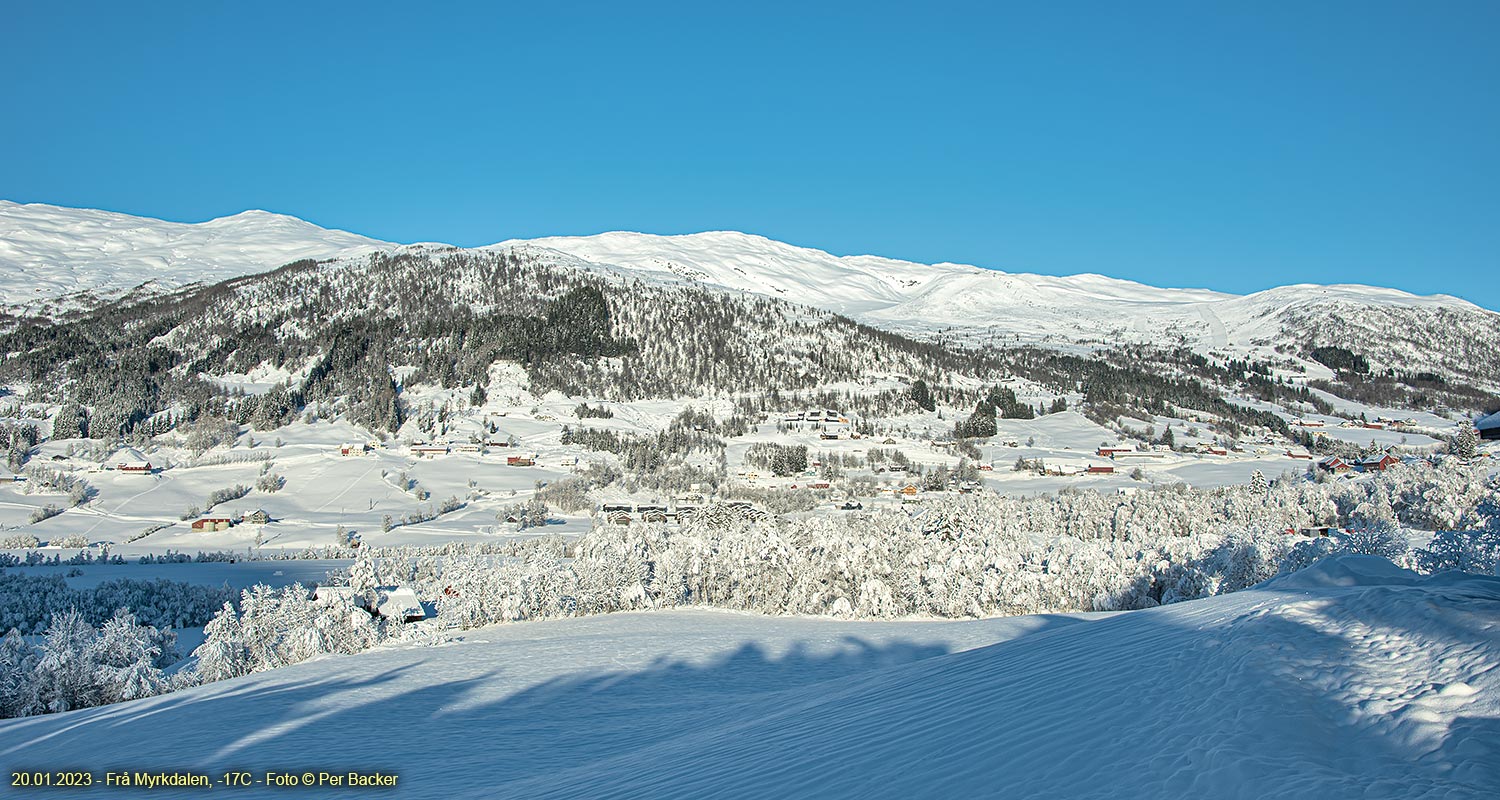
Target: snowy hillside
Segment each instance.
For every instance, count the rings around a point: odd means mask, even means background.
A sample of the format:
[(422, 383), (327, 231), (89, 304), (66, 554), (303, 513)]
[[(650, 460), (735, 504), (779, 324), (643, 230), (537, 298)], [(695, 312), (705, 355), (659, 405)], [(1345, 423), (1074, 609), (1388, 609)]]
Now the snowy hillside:
[[(1263, 798), (1494, 797), (1500, 790), (1500, 580), (1454, 573), (1425, 579), (1370, 557), (1342, 557), (1245, 592), (1138, 612), (946, 622), (850, 622), (695, 611), (648, 612), (497, 626), (465, 632), (447, 646), (388, 649), (319, 660), (139, 701), (0, 723), (0, 771), (47, 765), (103, 770), (173, 768), (220, 776), (227, 770), (397, 774), (396, 797), (913, 797), (930, 796)], [(259, 785), (237, 794), (274, 797), (286, 790)]]
[(275, 268), (295, 260), (356, 254), (385, 246), (382, 242), (342, 231), (324, 229), (294, 217), (253, 210), (197, 224), (177, 223), (98, 210), (66, 208), (42, 204), (18, 204), (0, 199), (0, 305), (28, 306), (64, 295), (85, 291), (101, 296), (117, 294), (149, 282), (167, 290), (195, 282), (212, 282)]
[(1481, 315), (1490, 313), (1461, 299), (1443, 295), (1425, 297), (1385, 288), (1352, 285), (1280, 287), (1246, 296), (1196, 289), (1164, 289), (1095, 274), (1058, 277), (1000, 271), (947, 263), (928, 265), (873, 256), (839, 256), (743, 233), (715, 232), (676, 236), (615, 232), (592, 236), (548, 238), (500, 243), (497, 247), (525, 245), (553, 249), (596, 264), (617, 265), (660, 277), (673, 276), (752, 293), (776, 296), (846, 314), (879, 327), (913, 330), (957, 327), (1018, 336), (1024, 340), (1066, 340), (1111, 334), (1134, 340), (1157, 341), (1170, 331), (1193, 343), (1220, 347), (1275, 336), (1288, 309), (1328, 306), (1429, 309), (1440, 308)]
[[(1436, 370), (1493, 388), (1491, 376), (1500, 373), (1500, 357), (1486, 344), (1500, 337), (1500, 314), (1448, 295), (1418, 296), (1392, 289), (1353, 285), (1280, 287), (1244, 296), (1199, 289), (1164, 289), (1095, 274), (1054, 277), (943, 263), (928, 265), (873, 256), (841, 256), (742, 233), (720, 231), (673, 236), (622, 232), (508, 241), (478, 249), (490, 257), (511, 252), (565, 269), (610, 274), (660, 286), (689, 283), (705, 289), (772, 297), (843, 314), (875, 327), (924, 338), (940, 337), (973, 343), (1031, 343), (1055, 346), (1137, 343), (1177, 345), (1228, 356), (1267, 358), (1356, 342), (1377, 372)], [(453, 249), (395, 245), (320, 227), (289, 217), (255, 210), (199, 224), (172, 223), (108, 212), (0, 202), (0, 302), (36, 315), (87, 303), (51, 302), (77, 292), (114, 297), (141, 284), (162, 289), (268, 271), (301, 258), (352, 258), (379, 249), (424, 255)], [(1313, 377), (1327, 376), (1319, 365), (1307, 362)]]
[(1274, 353), (1302, 353), (1316, 346), (1357, 344), (1378, 370), (1414, 371), (1434, 368), (1488, 386), (1500, 365), (1491, 349), (1481, 345), (1500, 337), (1500, 314), (1449, 295), (1420, 296), (1393, 289), (1358, 285), (1300, 285), (1279, 287), (1244, 296), (1199, 289), (1164, 289), (1095, 274), (1060, 277), (1008, 272), (947, 263), (927, 265), (872, 256), (838, 256), (742, 233), (714, 232), (675, 236), (614, 232), (596, 235), (503, 242), (493, 247), (562, 252), (597, 269), (609, 269), (649, 281), (688, 281), (808, 304), (852, 317), (871, 326), (924, 338), (936, 335), (967, 342), (1041, 344), (1055, 346), (1133, 342), (1160, 345), (1178, 344), (1203, 352), (1271, 357)]

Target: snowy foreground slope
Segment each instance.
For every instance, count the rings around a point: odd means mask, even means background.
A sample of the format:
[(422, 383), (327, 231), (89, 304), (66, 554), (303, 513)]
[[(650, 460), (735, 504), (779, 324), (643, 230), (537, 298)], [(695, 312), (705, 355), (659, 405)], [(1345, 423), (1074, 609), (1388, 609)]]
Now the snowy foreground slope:
[[(0, 769), (109, 769), (381, 771), (400, 775), (391, 797), (1313, 797), (1495, 797), (1500, 790), (1500, 579), (1452, 574), (1425, 579), (1369, 557), (1344, 557), (1242, 593), (1137, 612), (956, 622), (848, 622), (693, 611), (622, 614), (474, 630), (448, 646), (389, 649), (298, 665), (139, 702), (0, 723)], [(236, 796), (275, 796), (286, 791), (257, 787)]]

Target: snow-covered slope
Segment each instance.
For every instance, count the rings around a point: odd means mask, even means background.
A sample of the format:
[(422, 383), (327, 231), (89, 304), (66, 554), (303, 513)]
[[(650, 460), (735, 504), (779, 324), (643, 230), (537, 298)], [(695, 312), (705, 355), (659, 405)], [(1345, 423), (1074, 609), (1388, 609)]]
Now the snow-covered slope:
[(1500, 337), (1500, 314), (1449, 295), (1420, 296), (1393, 289), (1359, 285), (1292, 285), (1243, 296), (1200, 289), (1164, 289), (1095, 274), (1060, 277), (1008, 272), (947, 263), (928, 265), (871, 256), (840, 256), (736, 232), (712, 232), (674, 236), (616, 232), (589, 236), (515, 240), (494, 245), (563, 254), (592, 269), (604, 269), (655, 282), (688, 281), (804, 303), (846, 315), (873, 326), (917, 336), (983, 343), (1032, 343), (1057, 346), (1136, 342), (1279, 358), (1323, 345), (1355, 346), (1379, 371), (1391, 367), (1403, 372), (1433, 370), (1493, 389), (1499, 361), (1489, 343)]
[[(872, 256), (841, 256), (742, 233), (720, 231), (672, 236), (622, 232), (501, 242), (484, 249), (515, 249), (539, 253), (560, 266), (613, 273), (652, 283), (689, 283), (785, 299), (844, 314), (878, 327), (923, 336), (942, 335), (977, 341), (1065, 344), (1135, 342), (1184, 345), (1201, 349), (1272, 347), (1295, 353), (1311, 345), (1360, 343), (1373, 364), (1408, 371), (1432, 366), (1473, 378), (1494, 373), (1494, 348), (1472, 348), (1500, 337), (1500, 315), (1448, 295), (1420, 296), (1380, 287), (1295, 285), (1241, 296), (1200, 289), (1168, 289), (1092, 274), (1059, 277), (1008, 272), (948, 263), (929, 265)], [(107, 297), (151, 281), (150, 287), (166, 288), (269, 270), (299, 258), (355, 257), (374, 249), (402, 247), (264, 212), (252, 211), (199, 224), (173, 223), (106, 212), (0, 202), (0, 305), (22, 306), (33, 313), (46, 313), (45, 301), (80, 290)]]
[(178, 223), (90, 209), (75, 209), (42, 204), (21, 204), (0, 200), (0, 305), (25, 306), (80, 291), (108, 297), (150, 282), (164, 290), (196, 282), (212, 282), (271, 269), (299, 259), (353, 255), (389, 245), (345, 231), (325, 229), (293, 217), (261, 211), (249, 211), (197, 224)]
[(594, 263), (628, 268), (647, 278), (692, 280), (742, 291), (780, 297), (842, 313), (880, 327), (919, 332), (955, 328), (1030, 341), (1072, 341), (1101, 338), (1159, 342), (1170, 336), (1191, 345), (1219, 347), (1271, 340), (1281, 333), (1289, 311), (1316, 308), (1446, 309), (1483, 318), (1497, 315), (1453, 296), (1419, 296), (1392, 289), (1354, 285), (1281, 287), (1245, 296), (1198, 289), (1164, 289), (1095, 274), (1060, 277), (1008, 272), (948, 263), (927, 265), (872, 256), (838, 256), (742, 233), (712, 232), (675, 236), (614, 232), (591, 236), (512, 240), (495, 246), (543, 247)]
[[(850, 622), (687, 611), (624, 614), (476, 629), (451, 646), (384, 650), (302, 664), (143, 701), (0, 723), (0, 773), (22, 768), (177, 769), (220, 775), (227, 769), (396, 773), (395, 797), (781, 797), (1354, 798), (1495, 797), (1500, 783), (1500, 579), (1456, 574), (1422, 578), (1370, 557), (1344, 557), (1239, 594), (1136, 612), (955, 622)], [(286, 790), (255, 786), (236, 795), (278, 797)]]

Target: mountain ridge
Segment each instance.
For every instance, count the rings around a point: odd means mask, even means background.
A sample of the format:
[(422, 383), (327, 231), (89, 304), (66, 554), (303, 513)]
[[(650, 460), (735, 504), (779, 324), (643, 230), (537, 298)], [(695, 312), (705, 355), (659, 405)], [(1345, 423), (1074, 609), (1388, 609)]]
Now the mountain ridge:
[[(1296, 284), (1240, 295), (1207, 289), (1163, 288), (1095, 273), (1061, 276), (1008, 272), (949, 262), (926, 264), (872, 255), (842, 256), (735, 230), (666, 235), (619, 231), (591, 235), (511, 239), (471, 249), (434, 243), (398, 244), (322, 227), (291, 216), (256, 209), (199, 223), (176, 223), (103, 211), (0, 201), (0, 305), (25, 315), (48, 316), (126, 296), (138, 297), (272, 270), (294, 260), (356, 260), (377, 252), (515, 252), (541, 255), (579, 270), (661, 285), (687, 285), (777, 298), (850, 317), (861, 323), (918, 338), (982, 344), (1021, 344), (1063, 347), (1138, 344), (1180, 346), (1225, 357), (1268, 356), (1359, 343), (1378, 367), (1414, 371), (1441, 355), (1451, 372), (1484, 376), (1494, 361), (1465, 343), (1500, 338), (1500, 314), (1452, 295), (1417, 295), (1397, 289), (1356, 284)], [(1418, 334), (1436, 327), (1457, 329), (1452, 336), (1437, 330), (1446, 350), (1424, 346)]]

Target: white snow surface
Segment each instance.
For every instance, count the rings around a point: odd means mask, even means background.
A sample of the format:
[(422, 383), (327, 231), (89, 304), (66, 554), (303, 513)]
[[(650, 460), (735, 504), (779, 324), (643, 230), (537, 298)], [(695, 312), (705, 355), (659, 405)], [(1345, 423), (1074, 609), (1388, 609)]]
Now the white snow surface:
[[(0, 723), (0, 770), (64, 768), (288, 771), (381, 771), (401, 776), (390, 797), (499, 798), (852, 797), (1471, 798), (1500, 797), (1500, 579), (1456, 573), (1423, 578), (1371, 557), (1342, 557), (1245, 592), (1145, 611), (946, 622), (855, 622), (683, 610), (504, 625), (464, 632), (446, 646), (393, 648), (315, 661), (141, 701)], [(235, 795), (278, 797), (286, 790), (258, 786)], [(200, 790), (156, 790), (153, 797), (187, 796)]]
[(69, 208), (43, 204), (21, 204), (0, 200), (0, 304), (22, 306), (82, 291), (105, 297), (147, 284), (167, 290), (198, 282), (212, 282), (273, 269), (300, 259), (356, 255), (391, 245), (356, 234), (323, 228), (291, 216), (253, 210), (200, 223), (179, 223), (98, 210)]

